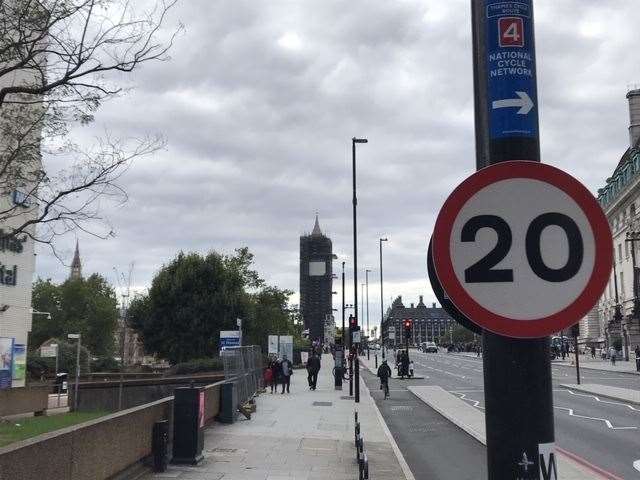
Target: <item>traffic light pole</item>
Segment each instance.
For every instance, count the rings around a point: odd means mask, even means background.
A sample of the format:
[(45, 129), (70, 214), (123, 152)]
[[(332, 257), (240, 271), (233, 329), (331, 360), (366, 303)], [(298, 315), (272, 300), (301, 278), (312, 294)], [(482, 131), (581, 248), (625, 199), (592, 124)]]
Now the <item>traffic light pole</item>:
[[(472, 14), (476, 144), (476, 165), (478, 170), (489, 165), (511, 160), (540, 161), (533, 8), (533, 0), (521, 0), (517, 3), (497, 0), (471, 0)], [(488, 474), (490, 480), (524, 480), (557, 479), (557, 469), (553, 452), (554, 436), (553, 406), (549, 338), (519, 339), (503, 337), (485, 330), (483, 335), (486, 438)]]

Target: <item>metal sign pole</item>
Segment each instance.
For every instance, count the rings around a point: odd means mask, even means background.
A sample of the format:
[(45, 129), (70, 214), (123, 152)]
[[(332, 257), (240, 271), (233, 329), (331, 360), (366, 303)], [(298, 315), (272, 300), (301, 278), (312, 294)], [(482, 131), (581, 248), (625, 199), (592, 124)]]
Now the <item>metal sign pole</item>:
[[(521, 0), (517, 3), (494, 0), (472, 0), (476, 142), (476, 165), (478, 170), (489, 165), (510, 160), (540, 161), (533, 10), (533, 0)], [(486, 435), (488, 479), (557, 479), (557, 470), (553, 453), (554, 431), (553, 407), (549, 339), (517, 339), (500, 336), (484, 330), (483, 335)]]

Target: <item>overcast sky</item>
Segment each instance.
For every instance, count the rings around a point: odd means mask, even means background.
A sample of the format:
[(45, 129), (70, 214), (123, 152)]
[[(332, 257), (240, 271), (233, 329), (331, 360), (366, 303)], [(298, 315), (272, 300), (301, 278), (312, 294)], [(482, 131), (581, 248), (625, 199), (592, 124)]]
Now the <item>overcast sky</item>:
[[(114, 267), (125, 272), (134, 261), (132, 285), (143, 290), (161, 265), (171, 260), (179, 250), (232, 252), (235, 247), (248, 246), (255, 255), (257, 269), (269, 283), (296, 291), (292, 301), (297, 304), (299, 285), (299, 236), (312, 229), (316, 210), (323, 230), (333, 241), (336, 274), (342, 260), (347, 261), (348, 286), (352, 285), (351, 136), (366, 136), (370, 143), (358, 147), (359, 266), (370, 269), (370, 318), (379, 320), (378, 237), (390, 238), (384, 248), (385, 302), (401, 293), (407, 305), (423, 293), (426, 302), (436, 301), (428, 285), (426, 262), (427, 241), (436, 215), (448, 192), (475, 169), (470, 11), (469, 1), (405, 0), (304, 1), (182, 0), (168, 20), (169, 30), (182, 21), (186, 31), (177, 39), (170, 62), (149, 64), (128, 79), (134, 90), (102, 106), (93, 125), (76, 130), (76, 137), (87, 144), (106, 129), (121, 137), (163, 133), (168, 148), (134, 164), (121, 181), (131, 197), (126, 205), (116, 208), (105, 205), (105, 212), (116, 233), (116, 238), (100, 240), (78, 233), (85, 275), (97, 271), (115, 283)], [(543, 161), (569, 171), (595, 192), (610, 174), (628, 144), (628, 109), (625, 95), (629, 85), (640, 82), (638, 0), (536, 0), (535, 5), (542, 155)], [(44, 249), (38, 256), (37, 275), (59, 281), (66, 277), (69, 269)], [(71, 262), (75, 237), (71, 234), (58, 242), (67, 263)], [(346, 289), (349, 303), (353, 288)]]

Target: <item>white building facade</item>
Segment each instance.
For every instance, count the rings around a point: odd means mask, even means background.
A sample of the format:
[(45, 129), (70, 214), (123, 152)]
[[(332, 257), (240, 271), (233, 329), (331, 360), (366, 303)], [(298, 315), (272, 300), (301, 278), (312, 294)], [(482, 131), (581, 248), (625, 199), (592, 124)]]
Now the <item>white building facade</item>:
[(640, 303), (638, 298), (640, 291), (638, 274), (640, 263), (640, 90), (633, 90), (627, 93), (630, 111), (630, 146), (624, 154), (604, 187), (598, 191), (598, 199), (609, 221), (613, 237), (614, 259), (611, 277), (604, 293), (594, 310), (581, 324), (581, 336), (597, 338), (602, 345), (608, 347), (620, 344), (626, 356), (640, 344)]
[[(26, 368), (26, 354), (28, 347), (28, 337), (32, 324), (32, 286), (35, 267), (34, 235), (36, 226), (32, 225), (22, 229), (25, 223), (35, 218), (39, 208), (34, 192), (41, 169), (40, 148), (41, 124), (41, 106), (20, 106), (21, 96), (9, 94), (1, 106), (0, 127), (0, 389), (25, 386)], [(22, 83), (28, 74), (19, 71), (11, 75), (0, 78), (0, 88)]]

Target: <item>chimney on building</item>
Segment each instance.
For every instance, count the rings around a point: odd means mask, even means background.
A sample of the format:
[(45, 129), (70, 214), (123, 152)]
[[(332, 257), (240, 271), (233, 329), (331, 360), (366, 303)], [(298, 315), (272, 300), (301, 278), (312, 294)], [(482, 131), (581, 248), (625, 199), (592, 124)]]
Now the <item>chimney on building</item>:
[(629, 90), (626, 96), (629, 102), (630, 124), (629, 128), (630, 146), (632, 149), (637, 144), (640, 137), (640, 89)]
[(414, 303), (410, 303), (410, 308), (413, 309), (414, 307)]
[(436, 306), (436, 303), (434, 303), (436, 302), (432, 303), (432, 308), (434, 308), (435, 310)]

